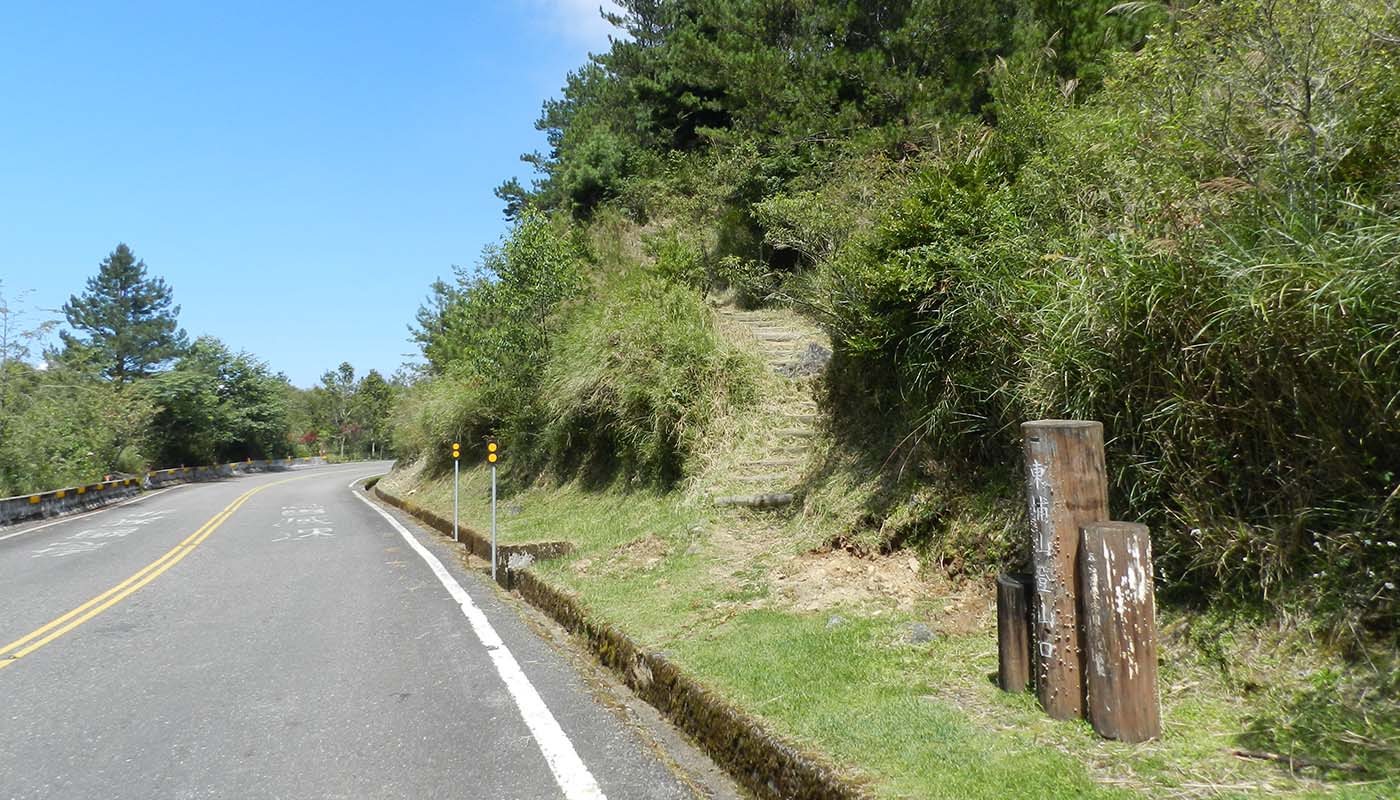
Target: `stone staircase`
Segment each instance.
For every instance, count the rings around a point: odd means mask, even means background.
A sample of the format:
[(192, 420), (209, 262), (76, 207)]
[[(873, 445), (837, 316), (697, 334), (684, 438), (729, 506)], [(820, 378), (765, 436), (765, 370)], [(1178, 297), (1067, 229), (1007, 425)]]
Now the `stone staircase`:
[(793, 488), (801, 481), (814, 441), (818, 435), (818, 410), (813, 394), (813, 378), (821, 373), (830, 357), (829, 341), (821, 330), (789, 309), (740, 310), (727, 305), (715, 308), (717, 327), (730, 340), (762, 357), (770, 372), (760, 389), (763, 398), (759, 408), (737, 420), (727, 439), (728, 447), (714, 458), (704, 476), (705, 489), (717, 505), (750, 508), (779, 508), (794, 502)]

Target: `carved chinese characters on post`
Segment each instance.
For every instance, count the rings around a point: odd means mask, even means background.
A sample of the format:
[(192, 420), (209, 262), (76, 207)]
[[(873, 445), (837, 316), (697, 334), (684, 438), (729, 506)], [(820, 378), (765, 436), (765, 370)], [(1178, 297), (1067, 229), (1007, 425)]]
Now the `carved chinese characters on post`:
[(1036, 688), (1042, 704), (1052, 717), (1065, 720), (1083, 716), (1084, 693), (1081, 639), (1076, 602), (1076, 572), (1080, 525), (1107, 517), (1107, 488), (1103, 457), (1102, 426), (1097, 422), (1046, 420), (1023, 424), (1026, 472), (1026, 488), (1035, 588), (1033, 616), (1036, 646)]

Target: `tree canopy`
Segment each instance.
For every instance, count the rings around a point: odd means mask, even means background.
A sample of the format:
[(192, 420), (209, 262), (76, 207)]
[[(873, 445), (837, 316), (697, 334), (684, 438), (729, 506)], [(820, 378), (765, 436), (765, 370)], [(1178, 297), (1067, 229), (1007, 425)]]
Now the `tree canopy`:
[(161, 277), (147, 277), (145, 262), (137, 259), (126, 243), (121, 243), (100, 265), (98, 274), (88, 279), (84, 293), (70, 297), (61, 309), (69, 325), (87, 336), (83, 340), (63, 331), (62, 340), (67, 349), (87, 351), (106, 376), (120, 382), (149, 375), (157, 368), (181, 354), (187, 344), (186, 334), (178, 326), (179, 306), (173, 305), (173, 292)]

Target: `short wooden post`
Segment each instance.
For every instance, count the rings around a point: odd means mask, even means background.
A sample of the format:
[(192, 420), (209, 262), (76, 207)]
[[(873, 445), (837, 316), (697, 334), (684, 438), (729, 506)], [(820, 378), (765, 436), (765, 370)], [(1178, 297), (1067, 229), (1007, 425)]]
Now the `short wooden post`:
[(1097, 522), (1083, 525), (1081, 545), (1081, 599), (1085, 633), (1089, 721), (1103, 737), (1136, 743), (1160, 736), (1160, 712), (1157, 685), (1157, 650), (1151, 543), (1146, 525), (1122, 522)]
[(1010, 574), (1002, 573), (997, 578), (998, 651), (999, 659), (998, 685), (1004, 692), (1024, 692), (1033, 680), (1033, 666), (1031, 624), (1031, 601), (1033, 597), (1033, 576), (1023, 573)]
[(1082, 524), (1108, 519), (1107, 487), (1102, 424), (1095, 421), (1045, 420), (1023, 423), (1028, 508), (1032, 537), (1032, 557), (1037, 594), (1035, 603), (1036, 683), (1038, 697), (1049, 715), (1057, 719), (1074, 719), (1084, 716), (1083, 657), (1077, 607), (1077, 561)]

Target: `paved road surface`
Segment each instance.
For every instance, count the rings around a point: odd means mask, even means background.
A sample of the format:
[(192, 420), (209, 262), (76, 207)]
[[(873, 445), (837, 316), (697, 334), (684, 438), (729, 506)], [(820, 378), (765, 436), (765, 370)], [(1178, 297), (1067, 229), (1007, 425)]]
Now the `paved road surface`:
[(632, 798), (660, 800), (693, 796), (626, 724), (596, 703), (566, 659), (535, 635), (479, 576), (462, 570), (446, 546), (405, 521), (398, 525), (349, 489), (351, 480), (387, 468), (355, 463), (173, 488), (127, 505), (29, 530), (0, 529), (0, 798)]

